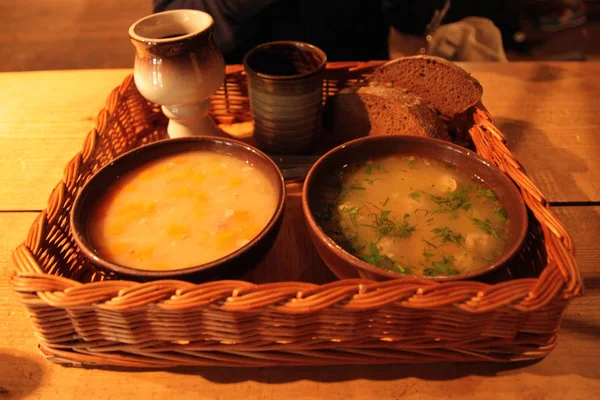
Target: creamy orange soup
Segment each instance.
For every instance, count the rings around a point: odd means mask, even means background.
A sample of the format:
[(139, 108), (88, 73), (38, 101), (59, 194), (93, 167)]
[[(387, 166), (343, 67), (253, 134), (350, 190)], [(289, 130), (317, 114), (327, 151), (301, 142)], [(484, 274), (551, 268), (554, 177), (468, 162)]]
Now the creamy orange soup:
[(264, 174), (252, 165), (230, 156), (206, 152), (191, 152), (162, 158), (141, 167), (120, 178), (99, 201), (92, 214), (89, 233), (91, 241), (99, 255), (115, 263), (137, 269), (152, 270), (173, 270), (199, 265), (216, 260), (233, 252), (251, 241), (268, 223), (276, 209), (278, 197), (275, 189)]

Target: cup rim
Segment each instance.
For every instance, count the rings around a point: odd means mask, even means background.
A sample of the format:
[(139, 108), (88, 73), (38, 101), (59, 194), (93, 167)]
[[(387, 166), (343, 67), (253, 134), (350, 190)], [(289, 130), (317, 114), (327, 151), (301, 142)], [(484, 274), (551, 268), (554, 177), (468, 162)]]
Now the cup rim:
[[(143, 43), (168, 43), (175, 42), (191, 38), (205, 33), (211, 30), (214, 25), (214, 18), (209, 14), (200, 10), (188, 9), (179, 9), (175, 10), (169, 10), (151, 14), (141, 18), (129, 26), (128, 33), (131, 39)], [(171, 14), (190, 14), (188, 13), (197, 14), (201, 14), (208, 19), (208, 25), (202, 29), (199, 29), (184, 35), (167, 38), (153, 38), (141, 36), (135, 32), (136, 28), (142, 23), (160, 16)]]
[[(255, 76), (263, 79), (277, 81), (285, 81), (308, 77), (316, 74), (325, 69), (327, 62), (327, 55), (322, 49), (312, 44), (300, 41), (272, 41), (255, 46), (244, 55), (242, 63), (245, 70), (246, 74)], [(248, 58), (257, 52), (266, 48), (285, 45), (301, 49), (302, 48), (307, 48), (321, 57), (321, 63), (315, 68), (309, 71), (292, 75), (277, 75), (269, 74), (257, 71), (248, 65)]]

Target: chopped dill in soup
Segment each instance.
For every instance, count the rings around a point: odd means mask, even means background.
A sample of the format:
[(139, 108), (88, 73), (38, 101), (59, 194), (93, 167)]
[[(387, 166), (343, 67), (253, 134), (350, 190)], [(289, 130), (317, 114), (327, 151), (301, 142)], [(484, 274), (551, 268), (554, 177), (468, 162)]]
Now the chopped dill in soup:
[(330, 176), (325, 186), (314, 216), (325, 232), (338, 244), (347, 251), (374, 266), (397, 273), (424, 276), (447, 276), (463, 274), (480, 269), (497, 260), (505, 249), (509, 222), (505, 211), (492, 190), (450, 164), (419, 157), (399, 157), (389, 156), (365, 162), (347, 165)]

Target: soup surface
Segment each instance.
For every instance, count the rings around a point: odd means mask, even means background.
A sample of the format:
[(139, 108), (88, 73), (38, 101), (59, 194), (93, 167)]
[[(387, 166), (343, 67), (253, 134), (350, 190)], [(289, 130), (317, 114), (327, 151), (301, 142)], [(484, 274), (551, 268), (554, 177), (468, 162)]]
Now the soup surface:
[(387, 157), (349, 165), (333, 174), (327, 182), (314, 216), (325, 232), (344, 249), (374, 266), (399, 273), (426, 276), (447, 276), (470, 272), (486, 266), (499, 258), (505, 248), (509, 223), (506, 213), (493, 191), (450, 164), (418, 157)]
[(185, 268), (210, 262), (232, 253), (253, 239), (268, 223), (276, 209), (278, 197), (275, 189), (265, 175), (255, 167), (243, 161), (227, 155), (197, 151), (165, 157), (144, 165), (122, 177), (106, 192), (92, 212), (89, 232), (90, 240), (98, 253), (112, 262), (133, 268), (148, 270), (168, 270)]

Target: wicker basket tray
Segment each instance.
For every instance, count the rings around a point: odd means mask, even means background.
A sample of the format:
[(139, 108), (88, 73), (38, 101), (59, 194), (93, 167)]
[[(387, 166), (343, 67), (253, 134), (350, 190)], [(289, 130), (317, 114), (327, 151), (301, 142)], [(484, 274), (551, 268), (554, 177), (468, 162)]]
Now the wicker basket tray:
[[(509, 175), (519, 187), (530, 213), (530, 229), (525, 243), (503, 280), (487, 283), (474, 281), (424, 284), (405, 279), (377, 283), (366, 280), (342, 280), (320, 285), (300, 282), (251, 283), (244, 281), (219, 281), (195, 285), (178, 281), (157, 281), (143, 284), (110, 279), (97, 272), (79, 253), (69, 231), (68, 216), (76, 193), (96, 170), (124, 152), (141, 145), (165, 137), (166, 122), (158, 107), (141, 98), (130, 75), (109, 97), (79, 153), (66, 166), (64, 177), (50, 196), (47, 207), (34, 222), (24, 243), (13, 252), (15, 271), (9, 283), (28, 312), (42, 351), (54, 362), (78, 365), (104, 365), (158, 368), (186, 365), (242, 366), (461, 361), (512, 361), (541, 358), (551, 351), (568, 302), (582, 290), (581, 278), (574, 260), (572, 240), (509, 149), (504, 138), (482, 106), (474, 108), (474, 124), (469, 131), (477, 152)], [(212, 114), (221, 124), (250, 120), (245, 78), (240, 66), (228, 67), (227, 82), (212, 100)], [(325, 86), (326, 97), (362, 78), (378, 64), (374, 63), (335, 63), (328, 65)]]

